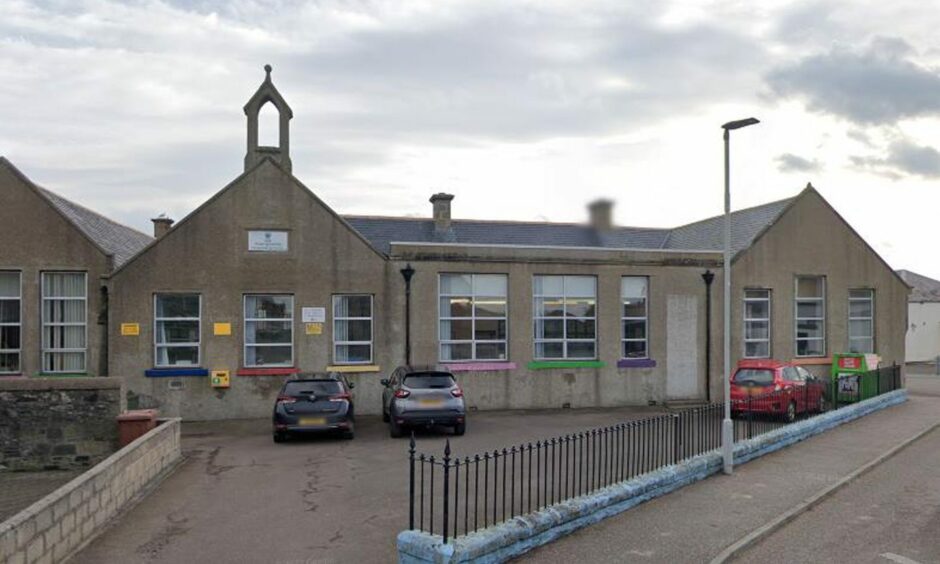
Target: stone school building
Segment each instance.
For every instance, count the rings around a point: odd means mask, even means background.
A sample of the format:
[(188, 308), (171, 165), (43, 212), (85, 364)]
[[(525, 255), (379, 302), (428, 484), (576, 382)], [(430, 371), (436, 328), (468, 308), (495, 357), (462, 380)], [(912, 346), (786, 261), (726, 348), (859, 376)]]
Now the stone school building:
[[(584, 224), (452, 219), (453, 195), (431, 195), (428, 218), (343, 216), (292, 175), (289, 128), (292, 111), (268, 75), (246, 106), (248, 140), (244, 172), (181, 221), (155, 218), (153, 237), (126, 227), (38, 186), (5, 159), (0, 160), (0, 372), (5, 377), (104, 375), (125, 378), (131, 407), (158, 407), (164, 415), (196, 419), (268, 417), (281, 382), (299, 372), (342, 371), (354, 382), (357, 412), (380, 413), (381, 379), (408, 359), (415, 364), (444, 364), (456, 373), (472, 409), (594, 407), (719, 400), (722, 370), (722, 216), (663, 230), (614, 226), (610, 200), (591, 203)], [(817, 372), (827, 372), (834, 352), (876, 352), (886, 363), (903, 362), (908, 286), (810, 185), (793, 197), (733, 213), (732, 358), (795, 359)], [(270, 102), (279, 113), (279, 147), (258, 145), (258, 111)]]

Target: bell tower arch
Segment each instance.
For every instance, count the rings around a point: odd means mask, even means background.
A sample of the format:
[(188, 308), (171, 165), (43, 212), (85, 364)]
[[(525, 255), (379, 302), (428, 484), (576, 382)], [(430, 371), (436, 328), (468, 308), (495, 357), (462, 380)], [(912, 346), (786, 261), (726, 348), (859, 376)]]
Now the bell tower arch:
[[(264, 68), (266, 75), (264, 81), (244, 107), (244, 111), (247, 117), (247, 150), (245, 158), (245, 171), (251, 168), (266, 157), (274, 158), (286, 171), (291, 172), (292, 165), (289, 153), (290, 140), (289, 123), (293, 116), (291, 109), (272, 82), (271, 77), (272, 66), (266, 64)], [(278, 113), (278, 139), (279, 143), (277, 147), (259, 145), (259, 115), (263, 107), (268, 103), (272, 104)]]

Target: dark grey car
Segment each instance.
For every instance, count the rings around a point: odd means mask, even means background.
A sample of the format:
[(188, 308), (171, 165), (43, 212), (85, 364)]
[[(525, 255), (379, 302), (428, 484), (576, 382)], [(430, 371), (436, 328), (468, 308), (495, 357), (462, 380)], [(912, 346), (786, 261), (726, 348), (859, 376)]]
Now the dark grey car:
[(416, 427), (451, 426), (456, 435), (463, 435), (466, 428), (466, 411), (463, 392), (452, 373), (445, 369), (431, 368), (398, 367), (388, 379), (383, 379), (383, 420), (389, 423), (391, 437), (400, 437), (405, 427)]

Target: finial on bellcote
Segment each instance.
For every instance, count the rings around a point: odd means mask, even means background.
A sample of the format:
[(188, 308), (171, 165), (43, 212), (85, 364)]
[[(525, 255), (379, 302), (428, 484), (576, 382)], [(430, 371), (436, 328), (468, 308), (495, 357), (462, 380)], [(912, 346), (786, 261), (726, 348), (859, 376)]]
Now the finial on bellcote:
[(263, 66), (266, 73), (266, 77), (265, 79), (266, 81), (270, 81), (271, 77), (272, 67), (270, 64), (267, 64)]

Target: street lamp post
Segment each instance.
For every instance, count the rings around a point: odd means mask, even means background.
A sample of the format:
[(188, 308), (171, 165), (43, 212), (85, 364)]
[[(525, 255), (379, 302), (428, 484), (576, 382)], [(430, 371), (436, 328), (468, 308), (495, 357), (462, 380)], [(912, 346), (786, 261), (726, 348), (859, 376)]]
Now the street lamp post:
[(731, 417), (730, 380), (732, 376), (731, 357), (731, 262), (732, 256), (731, 241), (730, 198), (730, 131), (759, 123), (757, 119), (752, 117), (722, 124), (724, 145), (724, 244), (723, 267), (724, 297), (723, 301), (724, 319), (723, 335), (724, 401), (724, 418), (722, 426), (722, 438), (723, 470), (725, 474), (731, 474), (733, 467), (733, 424)]
[(405, 282), (405, 347), (405, 360), (407, 366), (411, 366), (411, 343), (410, 339), (411, 335), (411, 281), (416, 271), (409, 262), (405, 267), (400, 270)]

